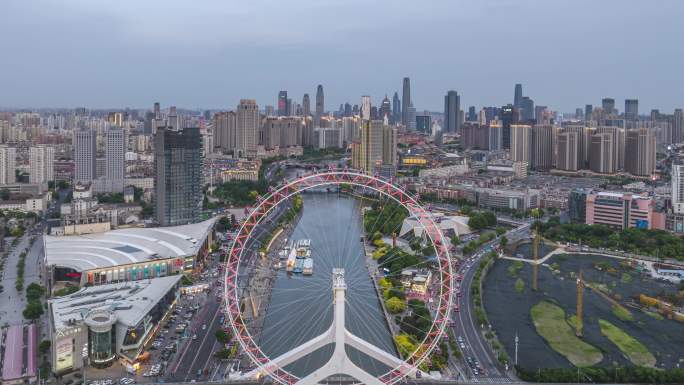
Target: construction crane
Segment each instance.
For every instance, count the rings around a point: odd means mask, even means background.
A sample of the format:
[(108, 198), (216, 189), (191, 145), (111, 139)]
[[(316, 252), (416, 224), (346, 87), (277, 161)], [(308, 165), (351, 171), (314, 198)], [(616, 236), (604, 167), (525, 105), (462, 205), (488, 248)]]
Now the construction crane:
[(576, 337), (583, 337), (583, 296), (585, 284), (582, 275), (582, 271), (580, 270), (578, 275), (577, 284), (577, 294), (576, 317), (576, 326), (575, 324), (576, 332)]
[(539, 253), (540, 239), (541, 237), (538, 231), (534, 231), (533, 248), (533, 263), (532, 268), (533, 266), (532, 288), (534, 291), (538, 291), (538, 275), (539, 263), (538, 265)]

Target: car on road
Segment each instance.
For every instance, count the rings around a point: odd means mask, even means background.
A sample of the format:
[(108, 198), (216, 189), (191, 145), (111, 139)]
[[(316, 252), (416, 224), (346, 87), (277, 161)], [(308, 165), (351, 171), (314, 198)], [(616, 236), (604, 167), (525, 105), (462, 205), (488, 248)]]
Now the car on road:
[(192, 338), (192, 340), (196, 340), (197, 338), (197, 334), (194, 334)]

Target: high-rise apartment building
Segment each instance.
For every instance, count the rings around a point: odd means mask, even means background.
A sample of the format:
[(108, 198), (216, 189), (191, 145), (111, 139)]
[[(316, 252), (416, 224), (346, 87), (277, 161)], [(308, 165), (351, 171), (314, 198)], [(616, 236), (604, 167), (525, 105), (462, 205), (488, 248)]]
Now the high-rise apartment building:
[(460, 97), (456, 91), (450, 89), (445, 96), (444, 103), (444, 123), (442, 129), (442, 131), (450, 133), (455, 133), (460, 132), (460, 122), (459, 118), (460, 106)]
[(357, 162), (354, 166), (368, 173), (380, 172), (383, 166), (392, 168), (396, 166), (397, 129), (390, 126), (379, 120), (365, 120), (361, 122), (360, 137), (360, 142), (352, 148), (358, 154), (353, 154), (352, 158)]
[(237, 126), (236, 128), (237, 117), (235, 112), (231, 111), (227, 112), (218, 112), (214, 114), (213, 118), (214, 146), (220, 148), (223, 153), (231, 152), (235, 151), (237, 139)]
[(597, 173), (614, 173), (616, 169), (614, 155), (614, 136), (609, 133), (598, 133), (590, 137), (589, 158), (589, 165), (591, 170)]
[(236, 122), (236, 148), (241, 156), (252, 156), (256, 155), (258, 143), (258, 136), (260, 125), (260, 120), (258, 106), (255, 100), (251, 99), (241, 99), (240, 103), (237, 107)]
[(412, 105), (411, 101), (410, 90), (410, 79), (406, 76), (403, 80), (403, 93), (401, 103), (402, 101), (402, 118), (401, 122), (406, 129), (408, 126), (408, 108)]
[(0, 145), (0, 185), (13, 184), (16, 182), (16, 178), (15, 174), (16, 168), (16, 150), (14, 147), (10, 147), (6, 145)]
[(579, 170), (578, 147), (578, 133), (574, 131), (569, 131), (565, 132), (561, 132), (557, 137), (557, 153), (556, 168), (560, 170), (569, 171), (575, 171)]
[(127, 148), (125, 130), (118, 128), (110, 128), (106, 133), (106, 147), (105, 151), (106, 157), (106, 163), (105, 176), (107, 180), (116, 182), (121, 185), (121, 191), (123, 191), (123, 181), (125, 177), (125, 155)]
[(625, 110), (624, 115), (625, 119), (629, 121), (633, 121), (638, 120), (639, 113), (638, 110), (638, 99), (625, 99)]
[(75, 183), (90, 183), (97, 177), (96, 168), (96, 132), (89, 129), (74, 130), (73, 142), (74, 150), (74, 161), (75, 165), (74, 178)]
[(684, 164), (672, 164), (672, 205), (674, 213), (679, 214), (684, 214)]
[(614, 126), (599, 126), (596, 130), (596, 134), (604, 134), (606, 133), (612, 135), (612, 140), (613, 166), (615, 170), (620, 170), (624, 169), (625, 145), (625, 130), (622, 128)]
[(489, 144), (489, 151), (498, 151), (503, 149), (502, 144), (502, 126), (501, 121), (491, 120), (488, 125), (489, 132), (488, 136)]
[(672, 139), (673, 143), (680, 143), (684, 142), (684, 114), (682, 109), (675, 109), (672, 118)]
[(530, 162), (530, 125), (511, 125), (510, 129), (511, 135), (511, 143), (510, 156), (512, 161), (517, 162)]
[(323, 86), (319, 84), (317, 87), (316, 97), (315, 126), (319, 126), (320, 124), (320, 118), (322, 117), (325, 112), (324, 99), (324, 95)]
[(41, 145), (43, 144), (29, 147), (29, 168), (30, 166), (29, 182), (33, 184), (43, 184), (47, 185), (49, 181), (54, 181), (54, 165), (55, 151), (54, 147), (47, 145)]
[(535, 116), (534, 102), (529, 96), (524, 96), (519, 104), (521, 104), (519, 108), (520, 120), (524, 122), (529, 122), (533, 120)]
[(652, 132), (644, 128), (627, 130), (625, 141), (625, 170), (633, 175), (644, 176), (651, 176), (655, 174), (656, 160), (656, 139)]
[(378, 119), (383, 120), (384, 120), (386, 117), (388, 121), (391, 121), (392, 116), (391, 115), (392, 111), (391, 110), (391, 103), (386, 94), (380, 106)]
[(166, 128), (159, 128), (155, 134), (155, 218), (157, 223), (162, 226), (169, 226), (185, 224), (195, 222), (200, 219), (202, 200), (202, 140), (199, 128), (186, 128), (180, 131), (176, 131)]
[(585, 125), (569, 125), (561, 128), (561, 132), (574, 132), (578, 134), (576, 138), (577, 142), (576, 147), (578, 164), (576, 169), (586, 169), (588, 162), (588, 155), (589, 139), (591, 130), (584, 126)]
[(530, 164), (531, 168), (541, 171), (548, 171), (553, 167), (554, 145), (554, 126), (538, 124), (531, 127), (530, 144), (531, 157)]
[(410, 131), (415, 131), (416, 129), (416, 108), (415, 108), (412, 103), (407, 110), (407, 124), (406, 129)]

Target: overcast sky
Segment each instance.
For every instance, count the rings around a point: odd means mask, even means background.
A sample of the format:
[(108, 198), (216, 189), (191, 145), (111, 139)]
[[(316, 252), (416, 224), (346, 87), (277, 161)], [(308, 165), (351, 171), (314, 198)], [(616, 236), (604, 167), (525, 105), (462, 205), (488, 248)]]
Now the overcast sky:
[(343, 102), (359, 103), (362, 94), (370, 94), (377, 104), (386, 93), (401, 92), (402, 77), (410, 76), (415, 108), (442, 111), (445, 91), (453, 88), (461, 94), (462, 106), (501, 105), (512, 101), (515, 82), (522, 82), (524, 93), (538, 103), (566, 113), (589, 102), (597, 106), (603, 96), (613, 96), (620, 111), (624, 109), (624, 98), (639, 97), (641, 114), (655, 107), (667, 112), (684, 105), (684, 0), (340, 0), (200, 0), (188, 1), (166, 0), (0, 0), (0, 107), (150, 107), (155, 101), (190, 108), (234, 108), (240, 98), (255, 98), (260, 105), (275, 105), (278, 90), (288, 90), (290, 97), (300, 102), (305, 91), (313, 97), (318, 83), (324, 86), (327, 110), (335, 110)]

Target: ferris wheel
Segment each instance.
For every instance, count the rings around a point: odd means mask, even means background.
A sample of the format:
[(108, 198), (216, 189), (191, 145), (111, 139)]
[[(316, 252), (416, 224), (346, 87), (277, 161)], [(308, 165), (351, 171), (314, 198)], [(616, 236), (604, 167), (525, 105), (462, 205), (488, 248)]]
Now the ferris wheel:
[[(266, 375), (279, 384), (313, 384), (333, 374), (348, 375), (365, 384), (394, 384), (409, 376), (426, 375), (420, 368), (438, 346), (446, 330), (453, 304), (453, 278), (449, 242), (430, 212), (421, 206), (416, 198), (392, 181), (358, 171), (333, 168), (296, 177), (275, 188), (259, 198), (242, 223), (233, 241), (225, 268), (224, 301), (228, 325), (244, 353), (254, 365), (254, 369), (245, 374), (245, 378), (256, 378)], [(253, 267), (259, 237), (264, 234), (257, 229), (267, 224), (295, 197), (305, 192), (343, 187), (370, 194), (405, 210), (421, 227), (421, 233), (432, 252), (430, 263), (432, 282), (429, 293), (430, 323), (413, 350), (400, 358), (356, 335), (351, 329), (362, 326), (345, 324), (345, 311), (352, 313), (357, 306), (359, 314), (365, 311), (344, 296), (354, 293), (355, 280), (346, 278), (343, 266), (333, 266), (332, 271), (317, 272), (317, 276), (325, 277), (328, 292), (320, 295), (321, 287), (311, 289), (318, 296), (323, 295), (330, 304), (332, 319), (311, 312), (308, 317), (330, 323), (323, 326), (324, 331), (277, 354), (266, 347), (263, 338), (257, 337), (263, 330), (250, 325), (251, 315), (246, 315), (245, 304), (246, 271)], [(285, 368), (325, 345), (335, 345), (331, 358), (307, 375), (298, 375)], [(372, 374), (347, 358), (344, 345), (350, 346), (381, 363), (386, 370)], [(271, 304), (272, 309), (282, 309), (283, 314), (294, 311), (297, 304), (276, 304)], [(346, 236), (342, 230), (326, 231), (329, 236)], [(342, 255), (349, 249), (345, 247), (330, 252)], [(381, 327), (368, 325), (371, 334)], [(311, 287), (302, 279), (302, 288)], [(346, 226), (347, 219), (337, 225)], [(354, 318), (346, 317), (354, 324)], [(315, 218), (320, 221), (326, 218)]]

